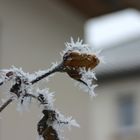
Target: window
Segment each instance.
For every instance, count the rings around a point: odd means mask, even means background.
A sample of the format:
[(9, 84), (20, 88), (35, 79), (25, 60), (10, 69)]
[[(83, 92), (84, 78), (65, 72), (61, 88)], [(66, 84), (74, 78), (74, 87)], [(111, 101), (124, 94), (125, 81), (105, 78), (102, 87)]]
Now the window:
[(125, 96), (121, 96), (119, 99), (119, 103), (118, 101), (119, 105), (119, 118), (121, 127), (125, 127), (124, 128), (133, 126), (134, 124), (134, 97), (131, 95), (123, 95)]

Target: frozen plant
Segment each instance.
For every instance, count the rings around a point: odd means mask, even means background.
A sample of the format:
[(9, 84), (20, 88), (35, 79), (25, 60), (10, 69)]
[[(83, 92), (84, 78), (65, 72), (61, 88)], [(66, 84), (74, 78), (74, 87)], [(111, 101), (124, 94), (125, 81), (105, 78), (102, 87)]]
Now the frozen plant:
[(62, 57), (61, 63), (57, 64), (53, 64), (53, 66), (49, 69), (43, 71), (39, 71), (32, 74), (26, 73), (20, 68), (20, 69), (13, 67), (9, 69), (4, 69), (0, 70), (0, 86), (4, 85), (5, 83), (10, 82), (11, 87), (9, 89), (9, 99), (4, 102), (0, 107), (0, 112), (1, 112), (13, 101), (17, 101), (18, 106), (18, 110), (24, 109), (24, 107), (28, 108), (28, 106), (31, 102), (33, 98), (34, 99), (38, 101), (42, 110), (43, 116), (37, 125), (38, 135), (39, 133), (40, 140), (60, 140), (62, 137), (63, 128), (66, 127), (70, 128), (71, 126), (80, 127), (72, 117), (64, 117), (58, 110), (54, 108), (53, 104), (55, 100), (54, 99), (54, 93), (50, 93), (48, 88), (44, 89), (38, 89), (40, 88), (34, 89), (33, 85), (41, 80), (45, 78), (48, 78), (57, 72), (61, 72), (62, 73), (66, 72), (70, 77), (80, 83), (86, 92), (87, 90), (91, 96), (95, 95), (94, 92), (94, 88), (98, 85), (94, 84), (96, 79), (94, 68), (98, 65), (100, 61), (98, 55), (93, 51), (94, 49), (85, 44), (83, 44), (82, 40), (77, 39), (76, 43), (71, 37), (71, 41), (72, 42), (64, 44), (66, 45), (66, 49), (61, 53)]

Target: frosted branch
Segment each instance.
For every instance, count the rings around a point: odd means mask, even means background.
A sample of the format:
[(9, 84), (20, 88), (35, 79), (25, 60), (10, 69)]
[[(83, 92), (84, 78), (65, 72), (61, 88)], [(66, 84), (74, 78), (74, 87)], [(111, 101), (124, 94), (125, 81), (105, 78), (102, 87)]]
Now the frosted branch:
[(100, 60), (99, 53), (95, 53), (97, 52), (91, 47), (90, 47), (86, 44), (84, 44), (82, 40), (78, 39), (75, 43), (71, 37), (71, 42), (65, 44), (67, 48), (63, 51), (62, 56), (62, 60), (60, 64), (53, 64), (53, 66), (49, 69), (43, 71), (39, 71), (32, 74), (26, 73), (20, 68), (20, 69), (13, 67), (9, 69), (6, 69), (0, 70), (0, 87), (10, 81), (12, 86), (9, 89), (9, 94), (10, 98), (5, 101), (0, 107), (0, 112), (1, 112), (14, 100), (18, 101), (19, 105), (23, 106), (24, 104), (27, 105), (31, 103), (31, 99), (34, 99), (38, 101), (42, 110), (43, 116), (39, 122), (38, 123), (38, 135), (39, 133), (41, 139), (44, 140), (60, 140), (61, 138), (61, 133), (63, 132), (63, 128), (66, 127), (70, 128), (71, 126), (80, 127), (72, 117), (64, 117), (59, 111), (55, 109), (53, 104), (54, 102), (54, 94), (49, 92), (49, 88), (43, 89), (39, 89), (39, 88), (35, 90), (33, 86), (36, 83), (45, 78), (47, 78), (57, 72), (64, 72), (68, 74), (71, 78), (79, 82), (81, 87), (85, 86), (84, 87), (84, 90), (88, 92), (91, 96), (95, 96), (94, 89), (96, 86), (95, 81), (97, 80), (95, 75), (94, 68), (99, 64)]

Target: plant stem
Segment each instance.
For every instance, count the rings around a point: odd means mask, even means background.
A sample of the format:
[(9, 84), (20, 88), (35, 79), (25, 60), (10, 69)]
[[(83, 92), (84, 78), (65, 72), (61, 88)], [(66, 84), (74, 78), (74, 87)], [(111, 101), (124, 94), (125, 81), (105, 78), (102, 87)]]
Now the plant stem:
[(10, 97), (0, 108), (0, 112), (6, 107), (13, 101), (13, 98)]
[(33, 80), (32, 79), (31, 84), (33, 84), (43, 79), (52, 74), (56, 72), (60, 72), (63, 71), (63, 64), (61, 63), (53, 69), (45, 73), (44, 74), (37, 77)]
[(3, 82), (0, 82), (0, 86), (3, 85)]

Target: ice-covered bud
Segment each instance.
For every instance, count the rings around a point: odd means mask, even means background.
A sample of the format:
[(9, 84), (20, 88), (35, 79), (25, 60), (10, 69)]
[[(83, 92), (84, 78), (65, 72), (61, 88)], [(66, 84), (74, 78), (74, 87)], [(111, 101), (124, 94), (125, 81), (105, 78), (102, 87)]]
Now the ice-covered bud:
[(79, 38), (75, 43), (72, 38), (70, 43), (66, 43), (66, 48), (63, 52), (62, 58), (63, 60), (62, 64), (63, 68), (63, 72), (66, 72), (69, 76), (75, 80), (76, 80), (83, 84), (87, 87), (86, 91), (93, 95), (94, 93), (94, 89), (95, 85), (93, 85), (93, 80), (96, 80), (95, 74), (94, 70), (96, 66), (100, 63), (100, 58), (98, 54), (100, 53), (96, 53), (95, 49), (94, 48), (82, 43), (82, 39), (80, 42)]
[(79, 124), (71, 117), (66, 117), (56, 110), (43, 110), (42, 112), (44, 115), (38, 123), (37, 128), (38, 134), (44, 138), (44, 140), (60, 140), (62, 136), (62, 132), (63, 132), (65, 127), (71, 128), (71, 126), (78, 127), (79, 127)]
[(83, 67), (87, 69), (90, 69), (88, 68), (92, 69), (96, 67), (99, 63), (99, 60), (96, 56), (96, 55), (89, 54), (83, 53), (73, 51), (69, 51), (65, 53), (63, 57), (64, 64), (65, 66), (70, 68), (72, 69), (76, 68), (74, 69), (78, 69), (82, 67)]
[(65, 69), (69, 76), (77, 80), (77, 79), (81, 78), (81, 74), (79, 73), (81, 68), (85, 68), (86, 70), (90, 69), (94, 69), (99, 63), (99, 59), (96, 56), (96, 55), (89, 54), (83, 53), (73, 51), (69, 51), (65, 53), (63, 57), (63, 64), (65, 68)]
[(79, 81), (81, 79), (82, 75), (80, 73), (80, 69), (83, 68), (86, 70), (91, 69), (91, 70), (95, 68), (99, 63), (100, 61), (95, 52), (93, 52), (94, 49), (86, 44), (83, 43), (81, 39), (80, 41), (79, 38), (75, 43), (72, 37), (70, 43), (66, 43), (66, 48), (63, 52), (62, 56), (63, 62), (63, 70), (68, 73), (68, 75), (74, 79)]

